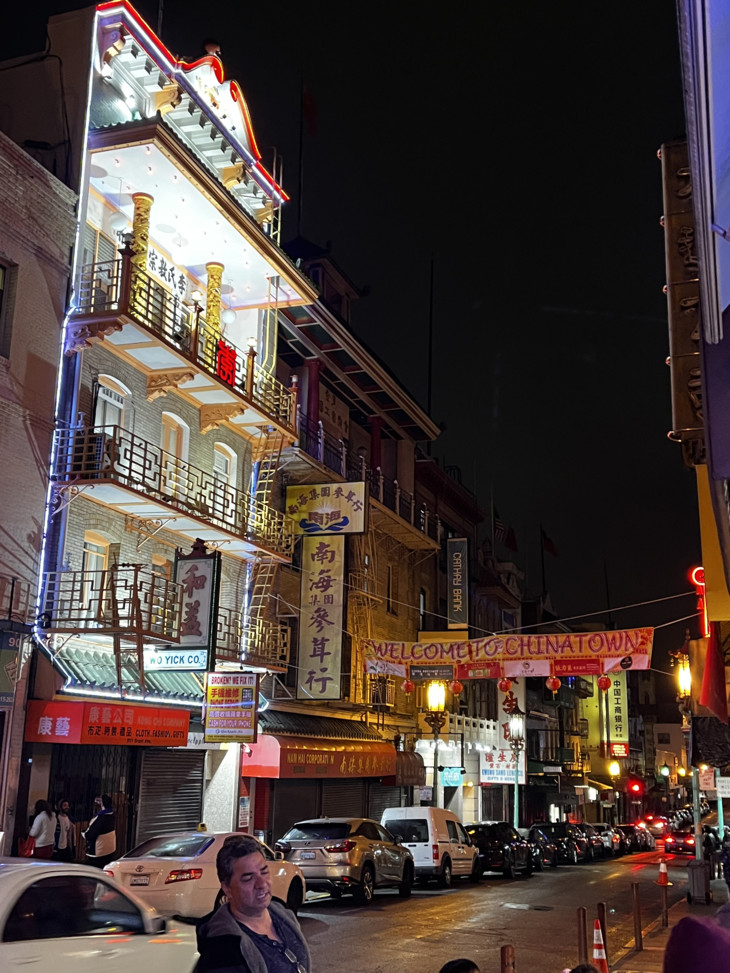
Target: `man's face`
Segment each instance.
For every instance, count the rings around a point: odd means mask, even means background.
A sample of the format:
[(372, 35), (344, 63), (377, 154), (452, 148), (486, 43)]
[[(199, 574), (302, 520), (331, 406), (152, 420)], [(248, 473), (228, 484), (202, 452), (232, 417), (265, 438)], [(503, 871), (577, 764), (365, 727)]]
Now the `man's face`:
[(60, 810), (64, 813), (68, 813), (69, 808), (69, 804), (67, 801), (63, 801), (60, 807)]
[(255, 852), (235, 860), (230, 884), (222, 884), (222, 888), (228, 899), (231, 911), (235, 917), (249, 917), (260, 916), (271, 902), (271, 887), (268, 863), (261, 853)]

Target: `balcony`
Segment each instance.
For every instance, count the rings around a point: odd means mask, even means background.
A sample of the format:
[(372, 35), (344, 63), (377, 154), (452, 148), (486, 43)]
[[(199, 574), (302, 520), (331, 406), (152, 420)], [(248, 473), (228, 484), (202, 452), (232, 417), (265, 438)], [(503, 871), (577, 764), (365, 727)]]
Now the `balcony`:
[(121, 513), (142, 520), (152, 519), (163, 522), (166, 528), (182, 535), (191, 543), (198, 537), (205, 541), (225, 545), (226, 554), (246, 558), (261, 553), (285, 561), (290, 561), (293, 544), (291, 522), (286, 516), (238, 489), (118, 426), (107, 426), (86, 429), (62, 430), (56, 433), (56, 456), (53, 473), (56, 484), (56, 499), (60, 502), (65, 491), (69, 503), (80, 493)]
[(368, 705), (377, 711), (389, 710), (394, 707), (396, 700), (396, 681), (394, 678), (385, 676), (369, 676), (367, 679), (367, 699)]
[(71, 571), (49, 572), (45, 574), (40, 625), (46, 631), (57, 633), (91, 634), (95, 636), (119, 635), (153, 641), (179, 642), (182, 590), (179, 585), (155, 574), (139, 565), (122, 565), (99, 571)]
[(241, 610), (221, 606), (218, 611), (216, 637), (216, 663), (232, 663), (238, 666), (243, 662), (249, 665), (265, 667), (270, 671), (286, 671), (289, 654), (289, 627), (269, 620), (242, 615)]
[[(377, 512), (381, 512), (388, 517), (388, 528), (391, 535), (402, 526), (403, 537), (398, 536), (407, 547), (435, 549), (440, 542), (440, 524), (438, 518), (431, 515), (426, 504), (418, 504), (411, 494), (401, 489), (397, 481), (391, 481), (383, 475), (380, 469), (372, 469), (360, 458), (351, 454), (345, 441), (332, 436), (325, 431), (321, 422), (312, 423), (301, 413), (298, 418), (298, 448), (345, 481), (364, 481), (368, 484), (370, 499), (378, 504)], [(398, 522), (394, 521), (388, 512), (396, 514)]]
[(65, 351), (68, 355), (90, 346), (93, 340), (105, 340), (109, 349), (133, 361), (147, 375), (149, 399), (175, 388), (199, 408), (203, 432), (225, 419), (254, 435), (263, 423), (276, 425), (289, 439), (295, 438), (296, 395), (269, 373), (258, 366), (251, 350), (241, 350), (208, 324), (198, 308), (185, 304), (178, 295), (163, 288), (156, 279), (131, 264), (128, 251), (116, 260), (84, 266), (78, 279), (75, 306), (67, 330)]
[(34, 592), (29, 584), (20, 578), (1, 574), (0, 579), (0, 632), (23, 634), (29, 634), (34, 612)]

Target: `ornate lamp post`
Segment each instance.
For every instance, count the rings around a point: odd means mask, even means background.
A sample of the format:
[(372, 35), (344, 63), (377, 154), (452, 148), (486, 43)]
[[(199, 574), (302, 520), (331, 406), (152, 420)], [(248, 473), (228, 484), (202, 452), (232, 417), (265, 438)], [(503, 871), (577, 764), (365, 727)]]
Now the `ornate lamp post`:
[(515, 761), (514, 795), (513, 812), (513, 824), (516, 830), (519, 826), (519, 778), (520, 754), (525, 746), (525, 715), (517, 704), (510, 714), (508, 723), (509, 735), (509, 742)]
[(448, 718), (446, 710), (446, 686), (444, 682), (432, 681), (427, 685), (427, 702), (428, 710), (423, 718), (433, 732), (434, 738), (433, 785), (433, 806), (438, 806), (438, 750), (439, 736)]
[(665, 788), (665, 792), (666, 810), (669, 811), (669, 786), (670, 768), (666, 762), (660, 767), (660, 774), (664, 780)]

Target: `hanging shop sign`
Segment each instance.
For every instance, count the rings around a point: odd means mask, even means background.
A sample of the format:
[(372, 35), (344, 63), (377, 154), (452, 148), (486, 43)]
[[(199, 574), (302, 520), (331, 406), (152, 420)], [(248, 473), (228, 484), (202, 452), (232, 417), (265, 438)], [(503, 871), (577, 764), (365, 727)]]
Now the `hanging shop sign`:
[(208, 666), (208, 650), (204, 648), (187, 650), (171, 646), (161, 646), (152, 648), (144, 648), (144, 666), (146, 672), (159, 671), (205, 671)]
[(456, 678), (485, 678), (471, 674), (489, 668), (496, 673), (496, 663), (499, 667), (499, 676), (520, 676), (524, 663), (546, 662), (552, 664), (563, 663), (567, 667), (575, 665), (578, 674), (583, 674), (581, 667), (586, 661), (598, 662), (603, 672), (650, 668), (654, 628), (640, 629), (586, 633), (489, 636), (481, 639), (435, 642), (392, 642), (364, 640), (365, 651), (371, 656), (386, 663), (421, 664), (451, 663), (457, 666)]
[(447, 543), (447, 605), (448, 629), (468, 629), (468, 542), (466, 538), (448, 538)]
[(344, 537), (305, 536), (302, 542), (302, 556), (300, 580), (300, 606), (297, 699), (341, 699), (341, 658), (344, 597)]
[(508, 742), (502, 740), (503, 745), (494, 750), (479, 753), (480, 773), (480, 784), (514, 784), (516, 764), (519, 759), (518, 784), (525, 784), (525, 754), (524, 750), (517, 754), (509, 748)]
[(352, 482), (339, 484), (287, 486), (286, 495), (286, 506), (287, 512), (294, 522), (294, 534), (329, 534), (362, 533), (367, 530), (367, 495), (365, 482)]
[(217, 551), (208, 551), (203, 541), (197, 538), (189, 554), (184, 554), (178, 549), (175, 556), (174, 576), (182, 591), (182, 612), (178, 657), (185, 662), (188, 657), (199, 660), (199, 654), (204, 653), (207, 657), (204, 665), (189, 666), (182, 664), (167, 667), (183, 669), (208, 669), (210, 660), (215, 659), (215, 628), (218, 612), (221, 554)]
[(206, 679), (206, 701), (204, 719), (204, 738), (206, 742), (229, 742), (250, 744), (257, 740), (257, 731), (258, 673), (234, 673), (210, 672)]
[(428, 681), (432, 680), (443, 681), (451, 681), (454, 677), (454, 667), (449, 665), (431, 666), (423, 665), (411, 665), (408, 672), (410, 679), (417, 681)]
[(608, 742), (610, 757), (624, 757), (629, 755), (629, 734), (627, 684), (626, 672), (621, 671), (613, 673), (611, 680), (611, 685), (605, 695), (606, 718), (604, 722), (603, 731), (604, 744)]
[(187, 740), (190, 715), (188, 711), (168, 708), (139, 706), (106, 702), (49, 701), (29, 700), (26, 713), (25, 738), (26, 742), (134, 746), (184, 746)]
[(392, 744), (381, 741), (346, 741), (317, 738), (292, 737), (263, 733), (257, 742), (242, 755), (241, 772), (243, 776), (270, 778), (307, 779), (325, 778), (388, 777), (396, 774), (396, 751)]

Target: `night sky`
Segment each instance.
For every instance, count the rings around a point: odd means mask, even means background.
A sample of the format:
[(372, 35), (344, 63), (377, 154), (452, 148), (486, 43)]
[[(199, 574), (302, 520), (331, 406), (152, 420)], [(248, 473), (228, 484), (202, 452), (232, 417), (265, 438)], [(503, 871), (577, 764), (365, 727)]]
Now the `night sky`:
[[(502, 519), (516, 531), (519, 552), (500, 551), (526, 571), (527, 594), (541, 591), (539, 526), (542, 522), (559, 555), (546, 555), (546, 582), (559, 617), (604, 609), (608, 594), (614, 607), (687, 592), (686, 570), (700, 560), (694, 474), (683, 469), (679, 448), (665, 438), (671, 423), (664, 272), (660, 144), (685, 134), (674, 6), (661, 0), (605, 5), (447, 4), (426, 20), (421, 6), (400, 3), (282, 2), (269, 6), (166, 1), (161, 38), (176, 54), (197, 57), (203, 37), (218, 38), (227, 75), (241, 82), (266, 164), (275, 145), (284, 159), (284, 185), (293, 198), (284, 219), (284, 239), (297, 235), (300, 80), (302, 76), (316, 108), (316, 133), (305, 133), (302, 234), (322, 246), (331, 240), (333, 258), (368, 295), (353, 306), (354, 330), (400, 378), (420, 403), (426, 405), (430, 262), (435, 266), (433, 416), (445, 429), (433, 452), (447, 465), (459, 465), (465, 485), (477, 493), (489, 520), (491, 492)], [(40, 49), (46, 15), (84, 4), (45, 0), (30, 7), (23, 25), (2, 37), (0, 56)], [(613, 616), (615, 627), (668, 622), (694, 611), (692, 597)], [(658, 649), (681, 645), (685, 622), (658, 631)], [(136, 5), (156, 29), (157, 6), (142, 1)]]

